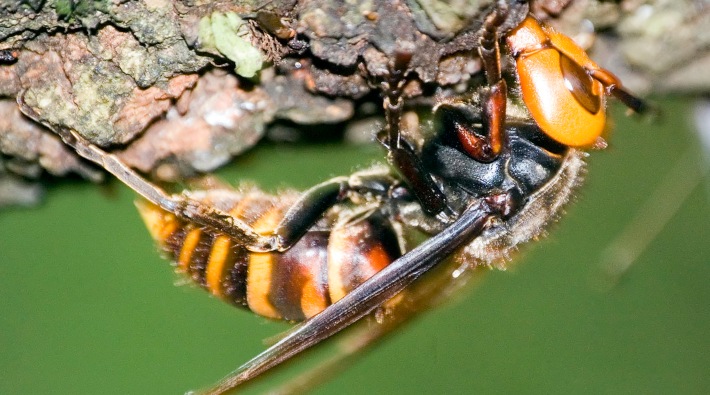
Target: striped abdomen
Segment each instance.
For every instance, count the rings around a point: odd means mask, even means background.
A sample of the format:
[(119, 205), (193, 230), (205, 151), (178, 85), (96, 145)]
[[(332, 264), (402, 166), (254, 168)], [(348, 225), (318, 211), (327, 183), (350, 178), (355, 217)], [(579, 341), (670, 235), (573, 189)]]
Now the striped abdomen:
[[(229, 237), (181, 220), (149, 203), (139, 202), (138, 207), (151, 235), (176, 264), (178, 271), (188, 274), (193, 280), (214, 295), (238, 306), (244, 306), (261, 315), (272, 318), (300, 321), (318, 313), (386, 266), (400, 255), (397, 240), (391, 227), (382, 219), (375, 215), (348, 225), (312, 227), (293, 247), (282, 253), (257, 253), (249, 252)], [(274, 229), (297, 196), (291, 194), (276, 197), (257, 192), (239, 194), (235, 192), (218, 191), (214, 193), (207, 192), (202, 200), (245, 221), (260, 233), (268, 233)]]

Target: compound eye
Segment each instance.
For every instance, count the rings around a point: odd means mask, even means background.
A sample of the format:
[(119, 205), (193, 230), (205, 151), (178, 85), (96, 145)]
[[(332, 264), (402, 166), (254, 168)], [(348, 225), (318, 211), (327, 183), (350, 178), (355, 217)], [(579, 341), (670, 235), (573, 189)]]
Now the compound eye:
[(592, 114), (598, 113), (602, 107), (602, 96), (597, 88), (595, 92), (595, 85), (599, 83), (591, 77), (582, 66), (564, 54), (560, 52), (560, 67), (567, 88), (572, 94), (579, 104)]

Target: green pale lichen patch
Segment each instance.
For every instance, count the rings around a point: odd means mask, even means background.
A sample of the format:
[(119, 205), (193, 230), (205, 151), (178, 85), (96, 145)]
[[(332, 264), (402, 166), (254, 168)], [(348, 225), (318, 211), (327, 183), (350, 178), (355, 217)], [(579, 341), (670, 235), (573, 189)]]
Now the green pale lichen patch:
[(98, 11), (104, 13), (108, 13), (108, 1), (104, 0), (57, 0), (55, 4), (55, 9), (58, 17), (65, 20), (71, 20), (75, 18), (80, 19), (91, 15)]
[(489, 0), (405, 0), (412, 13), (416, 24), (423, 32), (430, 33), (436, 36), (444, 37), (455, 34), (466, 27), (471, 18), (475, 15), (486, 5), (493, 2)]
[(235, 63), (235, 72), (239, 75), (248, 78), (254, 77), (263, 66), (264, 56), (260, 50), (252, 45), (249, 39), (249, 29), (244, 20), (234, 13), (214, 13), (209, 16), (203, 17), (199, 23), (199, 37), (202, 50), (216, 51)]
[(81, 65), (77, 72), (77, 77), (72, 86), (73, 101), (77, 104), (82, 115), (80, 122), (84, 130), (97, 131), (96, 139), (103, 140), (101, 136), (111, 136), (112, 142), (126, 142), (131, 136), (115, 129), (111, 123), (107, 124), (106, 119), (111, 120), (123, 103), (125, 98), (129, 95), (134, 86), (133, 81), (127, 76), (119, 72), (113, 63), (98, 61), (92, 64)]

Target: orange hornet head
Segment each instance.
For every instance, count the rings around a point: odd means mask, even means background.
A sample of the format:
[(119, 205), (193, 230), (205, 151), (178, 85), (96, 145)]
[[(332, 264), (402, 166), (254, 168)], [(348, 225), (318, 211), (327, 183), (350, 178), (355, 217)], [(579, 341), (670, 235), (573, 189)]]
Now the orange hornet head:
[(585, 147), (594, 145), (604, 130), (606, 118), (605, 111), (606, 103), (605, 96), (613, 89), (620, 86), (618, 79), (606, 70), (600, 68), (573, 40), (549, 27), (541, 24), (529, 15), (522, 23), (507, 35), (506, 42), (509, 49), (516, 62), (516, 68), (524, 102), (533, 118), (544, 133), (556, 141), (571, 147)]

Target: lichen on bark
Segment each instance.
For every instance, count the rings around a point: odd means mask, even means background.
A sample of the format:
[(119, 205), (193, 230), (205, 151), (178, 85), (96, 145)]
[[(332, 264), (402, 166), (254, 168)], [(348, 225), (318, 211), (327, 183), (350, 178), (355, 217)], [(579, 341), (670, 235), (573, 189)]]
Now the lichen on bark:
[[(475, 53), (483, 15), (490, 11), (492, 0), (366, 0), (353, 2), (340, 0), (282, 0), (267, 2), (252, 0), (0, 0), (0, 49), (16, 52), (18, 60), (0, 65), (0, 96), (7, 115), (0, 123), (0, 177), (28, 182), (45, 172), (56, 175), (74, 172), (95, 180), (98, 173), (61, 145), (55, 135), (17, 113), (15, 100), (22, 100), (50, 125), (72, 128), (99, 146), (119, 154), (128, 164), (157, 178), (174, 179), (212, 170), (255, 144), (272, 124), (284, 119), (290, 125), (359, 122), (360, 107), (378, 99), (378, 85), (397, 52), (411, 51), (411, 74), (404, 93), (426, 106), (434, 97), (473, 88), (481, 65)], [(632, 0), (611, 3), (592, 0), (536, 0), (531, 5), (532, 12), (571, 33), (583, 33), (584, 19), (594, 19), (615, 34), (610, 41), (638, 65), (652, 57), (627, 49), (642, 42), (654, 29), (639, 29), (638, 18), (651, 3)], [(635, 73), (646, 88), (692, 85), (666, 68), (658, 72), (658, 61)], [(689, 0), (671, 6), (680, 21), (707, 20), (707, 6), (696, 10), (695, 20), (689, 18), (693, 10)], [(513, 1), (513, 13), (502, 30), (509, 29), (527, 14), (528, 5)], [(689, 22), (678, 32), (680, 42), (699, 27)], [(707, 46), (696, 45), (688, 51), (707, 54)], [(664, 39), (676, 37), (671, 29), (665, 29)], [(654, 82), (665, 74), (673, 77), (660, 84)]]

